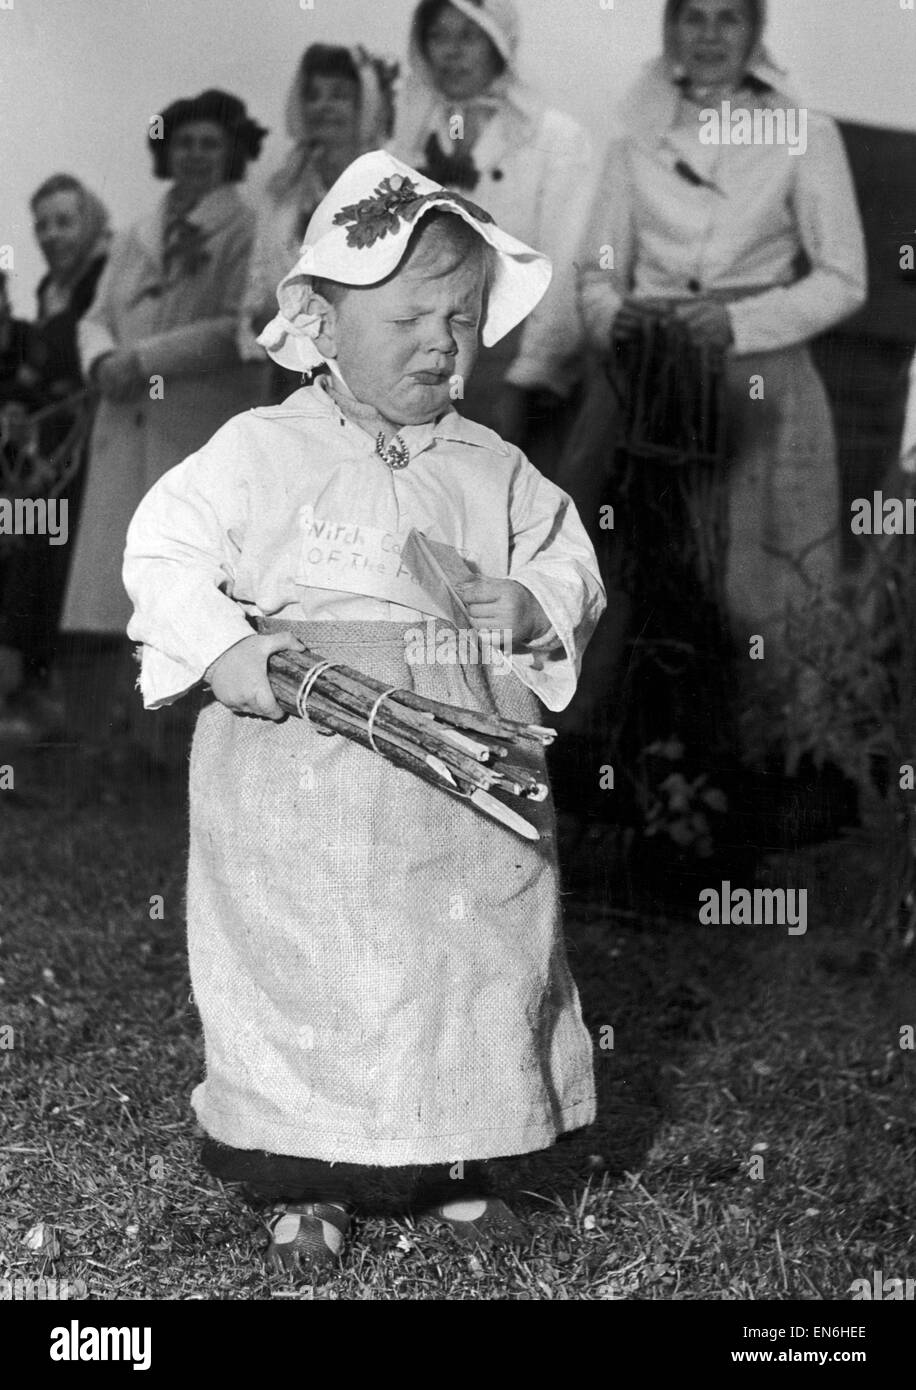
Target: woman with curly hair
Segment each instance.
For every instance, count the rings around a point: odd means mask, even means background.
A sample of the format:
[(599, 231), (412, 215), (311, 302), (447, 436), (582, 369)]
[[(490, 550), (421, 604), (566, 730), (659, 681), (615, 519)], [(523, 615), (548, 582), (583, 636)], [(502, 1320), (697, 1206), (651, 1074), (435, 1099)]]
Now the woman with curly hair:
[[(256, 215), (237, 191), (250, 161), (257, 159), (266, 130), (250, 118), (242, 100), (213, 88), (193, 98), (176, 101), (151, 122), (148, 138), (156, 178), (170, 183), (155, 209), (115, 238), (93, 307), (79, 327), (79, 345), (84, 374), (102, 396), (93, 430), (80, 529), (68, 585), (62, 626), (65, 631), (94, 634), (92, 648), (121, 646), (130, 608), (120, 578), (127, 523), (146, 492), (167, 470), (200, 445), (231, 416), (265, 400), (264, 368), (242, 363), (237, 349), (236, 331), (254, 237)], [(129, 697), (128, 664), (118, 655), (110, 684)]]
[(237, 190), (250, 160), (257, 158), (266, 131), (249, 118), (243, 102), (228, 94), (211, 89), (194, 98), (173, 102), (151, 126), (149, 136), (155, 177), (171, 184), (154, 211), (117, 236), (92, 309), (80, 325), (79, 341), (83, 370), (102, 398), (94, 429), (81, 530), (72, 569), (64, 616), (65, 630), (122, 633), (130, 614), (120, 575), (124, 538), (131, 515), (152, 484), (231, 416), (261, 400), (262, 374), (241, 364), (234, 338), (238, 309), (246, 284), (256, 218)]

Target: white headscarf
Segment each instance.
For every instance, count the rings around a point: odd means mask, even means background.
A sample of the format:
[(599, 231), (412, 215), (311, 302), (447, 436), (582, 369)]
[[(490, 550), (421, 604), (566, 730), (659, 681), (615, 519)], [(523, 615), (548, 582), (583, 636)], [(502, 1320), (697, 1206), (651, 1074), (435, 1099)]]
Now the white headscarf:
[(80, 235), (80, 253), (75, 263), (62, 278), (50, 268), (40, 284), (40, 321), (65, 311), (69, 304), (74, 289), (94, 261), (108, 254), (113, 236), (108, 209), (101, 199), (75, 177), (70, 175), (57, 175), (45, 180), (31, 200), (33, 212), (36, 204), (58, 192), (71, 192), (76, 194), (79, 207)]
[[(746, 63), (745, 71), (771, 86), (778, 87), (785, 73), (774, 61), (763, 41), (763, 36), (768, 19), (767, 8), (768, 0), (749, 0), (755, 9), (753, 38)], [(663, 51), (673, 75), (677, 77), (678, 61), (677, 55), (676, 14), (678, 9), (687, 0), (667, 0), (663, 18)]]
[[(301, 205), (316, 205), (327, 191), (314, 165), (303, 101), (303, 77), (309, 53), (308, 48), (299, 63), (285, 104), (285, 128), (293, 143), (282, 165), (271, 178), (268, 188), (271, 195), (277, 202), (283, 202), (295, 196)], [(359, 154), (384, 144), (390, 134), (393, 121), (392, 91), (397, 65), (369, 53), (362, 45), (351, 46), (347, 48), (358, 77), (360, 92), (360, 108), (357, 141)]]
[[(675, 13), (681, 0), (667, 0), (663, 18), (663, 54), (649, 63), (625, 96), (620, 107), (621, 118), (629, 133), (641, 140), (652, 143), (668, 131), (675, 120), (680, 100), (679, 82), (684, 73), (678, 61), (675, 22)], [(744, 71), (749, 76), (771, 88), (775, 99), (784, 101), (791, 100), (784, 69), (776, 63), (763, 39), (767, 21), (767, 0), (754, 0), (756, 7), (755, 31)]]
[(423, 151), (428, 135), (448, 129), (449, 120), (456, 108), (474, 105), (493, 111), (502, 107), (511, 120), (519, 124), (520, 144), (540, 119), (545, 104), (521, 78), (517, 65), (520, 31), (517, 8), (511, 0), (449, 0), (449, 4), (477, 25), (490, 38), (506, 65), (505, 71), (477, 98), (463, 104), (447, 97), (439, 89), (421, 43), (418, 6), (412, 19), (409, 49), (409, 72), (400, 92), (394, 146), (403, 158), (410, 152), (415, 159)]

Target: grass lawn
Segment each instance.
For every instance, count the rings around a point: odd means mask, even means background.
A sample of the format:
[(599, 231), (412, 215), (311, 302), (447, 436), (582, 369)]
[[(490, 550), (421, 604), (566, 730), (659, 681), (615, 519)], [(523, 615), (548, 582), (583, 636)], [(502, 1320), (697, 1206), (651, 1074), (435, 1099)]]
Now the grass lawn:
[[(392, 1214), (362, 1222), (347, 1270), (314, 1287), (294, 1288), (261, 1271), (263, 1233), (256, 1211), (200, 1170), (189, 1093), (202, 1072), (202, 1046), (189, 990), (183, 939), (184, 799), (178, 780), (154, 780), (127, 761), (114, 768), (83, 749), (59, 747), (0, 754), (15, 770), (15, 789), (0, 792), (0, 1027), (13, 1028), (13, 1045), (0, 1051), (0, 1277), (84, 1280), (91, 1298), (566, 1299), (844, 1299), (854, 1278), (916, 1276), (916, 1053), (900, 1049), (900, 1028), (916, 1022), (914, 971), (875, 947), (860, 930), (870, 848), (854, 840), (807, 853), (802, 864), (771, 863), (774, 883), (809, 886), (808, 933), (792, 937), (781, 927), (702, 926), (568, 900), (570, 959), (596, 1043), (611, 1024), (614, 1047), (595, 1049), (601, 1101), (599, 1123), (549, 1152), (513, 1163), (511, 1177), (534, 1234), (528, 1251), (468, 1255), (445, 1233)], [(60, 1253), (33, 1251), (23, 1238), (40, 1221), (55, 1228)], [(152, 896), (164, 898), (164, 919), (150, 919)]]

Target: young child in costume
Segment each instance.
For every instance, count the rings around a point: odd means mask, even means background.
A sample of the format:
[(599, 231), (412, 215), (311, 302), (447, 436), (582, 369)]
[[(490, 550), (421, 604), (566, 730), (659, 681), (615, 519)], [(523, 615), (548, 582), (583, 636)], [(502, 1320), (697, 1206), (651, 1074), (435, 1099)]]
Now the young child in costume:
[[(571, 501), (498, 436), (453, 411), (452, 394), (473, 365), (479, 337), (490, 345), (524, 319), (544, 292), (551, 272), (546, 259), (501, 231), (485, 212), (379, 151), (347, 168), (312, 217), (299, 261), (278, 288), (281, 311), (261, 336), (274, 361), (302, 372), (330, 366), (281, 405), (240, 414), (150, 490), (130, 526), (123, 577), (135, 608), (128, 635), (143, 644), (141, 688), (147, 708), (166, 706), (205, 680), (215, 697), (200, 714), (191, 757), (188, 928), (192, 984), (206, 1039), (206, 1078), (193, 1094), (209, 1170), (277, 1203), (268, 1223), (272, 1268), (308, 1268), (335, 1257), (349, 1228), (354, 1182), (367, 1168), (436, 1167), (466, 1176), (450, 1184), (435, 1210), (460, 1237), (485, 1240), (521, 1232), (509, 1209), (476, 1186), (473, 1162), (538, 1150), (594, 1118), (592, 1050), (562, 946), (553, 813), (548, 802), (525, 804), (542, 837), (533, 844), (347, 740), (282, 715), (265, 674), (270, 653), (303, 646), (382, 680), (446, 702), (540, 723), (539, 704), (560, 710), (574, 692), (582, 652), (605, 603), (593, 551)], [(409, 643), (436, 608), (397, 557), (411, 527), (458, 551), (475, 575), (460, 590), (474, 627), (512, 631), (511, 668), (409, 661)]]

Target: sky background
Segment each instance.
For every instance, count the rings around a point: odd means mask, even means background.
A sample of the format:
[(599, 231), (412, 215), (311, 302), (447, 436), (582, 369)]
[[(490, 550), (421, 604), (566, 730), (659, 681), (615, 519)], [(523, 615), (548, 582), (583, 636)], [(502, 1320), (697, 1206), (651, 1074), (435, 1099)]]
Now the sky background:
[[(314, 0), (310, 10), (295, 0), (0, 0), (0, 244), (13, 246), (12, 294), (17, 313), (32, 316), (34, 288), (43, 266), (32, 239), (27, 198), (51, 172), (70, 171), (82, 178), (106, 200), (118, 227), (149, 209), (163, 189), (152, 180), (145, 139), (150, 117), (173, 99), (216, 85), (238, 93), (272, 133), (246, 187), (253, 199), (284, 148), (282, 113), (286, 92), (302, 50), (312, 41), (362, 41), (372, 49), (403, 57), (414, 0)], [(916, 129), (916, 12), (900, 8), (903, 0), (771, 0), (770, 44), (806, 101), (835, 115), (876, 124)], [(582, 119), (602, 144), (613, 131), (613, 107), (642, 64), (658, 51), (662, 0), (589, 0), (520, 0), (523, 28), (522, 69), (554, 104)]]

